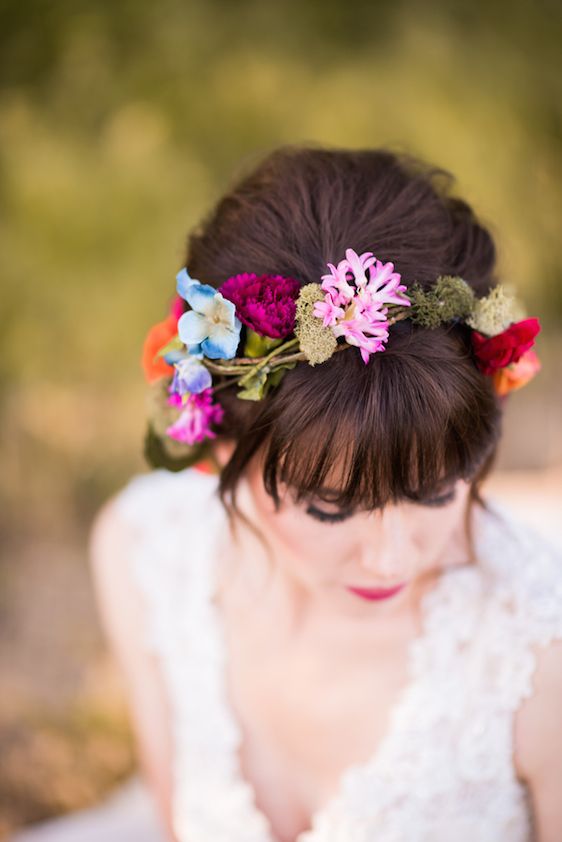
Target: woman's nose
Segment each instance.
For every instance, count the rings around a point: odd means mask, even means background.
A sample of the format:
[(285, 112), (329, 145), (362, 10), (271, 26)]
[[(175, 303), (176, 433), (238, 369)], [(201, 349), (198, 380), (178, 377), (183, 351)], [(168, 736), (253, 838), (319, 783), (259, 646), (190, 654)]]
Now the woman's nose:
[(393, 583), (406, 579), (410, 574), (412, 555), (412, 548), (408, 542), (407, 533), (404, 524), (399, 524), (396, 518), (386, 511), (377, 514), (376, 521), (369, 524), (363, 534), (359, 554), (361, 567), (371, 575), (380, 577)]
[(361, 554), (360, 564), (363, 569), (372, 575), (395, 583), (404, 579), (408, 578), (409, 564), (407, 560), (400, 557), (398, 552), (391, 547), (386, 551), (376, 547), (370, 548)]

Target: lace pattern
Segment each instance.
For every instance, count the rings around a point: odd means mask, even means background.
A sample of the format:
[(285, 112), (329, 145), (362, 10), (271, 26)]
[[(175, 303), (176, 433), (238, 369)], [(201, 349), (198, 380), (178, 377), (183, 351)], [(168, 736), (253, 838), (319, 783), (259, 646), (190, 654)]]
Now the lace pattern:
[[(514, 514), (496, 501), (489, 501), (492, 512), (477, 511), (476, 545), (480, 566), (447, 570), (423, 603), (424, 631), (410, 649), (411, 679), (392, 712), (389, 731), (371, 760), (345, 769), (337, 796), (312, 817), (310, 829), (298, 835), (297, 842), (474, 842), (532, 842), (532, 821), (527, 792), (515, 775), (513, 760), (513, 717), (521, 702), (532, 693), (537, 646), (562, 638), (562, 554), (529, 526), (517, 524)], [(174, 757), (174, 823), (179, 842), (276, 842), (268, 821), (256, 805), (253, 787), (243, 779), (237, 760), (242, 737), (224, 690), (225, 652), (221, 623), (211, 599), (217, 559), (213, 555), (215, 535), (227, 525), (216, 493), (216, 477), (189, 469), (173, 474), (161, 469), (133, 477), (117, 497), (120, 513), (135, 526), (130, 556), (131, 572), (146, 602), (145, 645), (160, 657), (172, 706)]]

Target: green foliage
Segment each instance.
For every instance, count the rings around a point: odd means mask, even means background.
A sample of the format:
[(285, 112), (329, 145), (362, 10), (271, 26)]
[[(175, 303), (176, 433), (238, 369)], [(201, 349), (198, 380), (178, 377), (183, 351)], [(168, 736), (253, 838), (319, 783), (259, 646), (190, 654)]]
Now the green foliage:
[(196, 445), (185, 445), (168, 437), (158, 435), (148, 423), (143, 444), (143, 455), (148, 464), (154, 468), (164, 468), (173, 472), (178, 472), (204, 459), (208, 451), (208, 442), (202, 442)]
[(148, 464), (155, 468), (162, 467), (172, 471), (178, 471), (193, 464), (203, 458), (208, 448), (208, 440), (192, 445), (177, 441), (166, 434), (166, 428), (178, 418), (181, 410), (167, 403), (169, 378), (160, 378), (149, 386), (145, 394), (145, 403), (147, 422), (143, 443), (143, 455)]
[(445, 275), (438, 278), (434, 286), (434, 294), (437, 301), (442, 321), (447, 321), (454, 318), (464, 318), (472, 312), (475, 305), (475, 294), (472, 288), (461, 277)]
[(178, 351), (184, 349), (184, 344), (179, 337), (180, 336), (175, 336), (164, 346), (158, 351), (155, 356), (164, 356), (168, 353), (172, 351)]
[(242, 399), (253, 400), (259, 400), (263, 397), (265, 384), (267, 377), (267, 370), (265, 366), (258, 369), (253, 367), (241, 377), (237, 381), (238, 384), (245, 387), (237, 392), (237, 396)]
[(270, 372), (267, 378), (264, 389), (264, 395), (266, 395), (270, 389), (278, 385), (284, 376), (287, 370), (294, 368), (297, 364), (297, 361), (282, 364), (277, 366), (274, 370)]
[(433, 329), (439, 326), (442, 320), (437, 306), (438, 302), (433, 291), (426, 292), (417, 281), (408, 289), (408, 295), (412, 303), (411, 310), (409, 317), (411, 321), (428, 329)]
[(440, 276), (429, 290), (425, 290), (419, 282), (415, 282), (408, 291), (408, 295), (412, 302), (410, 317), (411, 321), (429, 329), (434, 329), (443, 323), (455, 318), (463, 319), (472, 312), (475, 306), (476, 298), (473, 290), (462, 278), (455, 276)]
[(287, 370), (293, 368), (297, 363), (295, 361), (277, 364), (272, 369), (272, 364), (267, 364), (258, 368), (255, 366), (237, 380), (238, 385), (245, 387), (236, 393), (239, 398), (250, 400), (260, 400), (267, 395), (270, 389), (279, 383)]
[(314, 315), (313, 310), (315, 302), (323, 300), (325, 294), (319, 283), (310, 283), (301, 287), (297, 300), (296, 311), (295, 334), (299, 340), (300, 348), (305, 355), (310, 365), (315, 365), (323, 362), (330, 358), (334, 352), (337, 345), (337, 341), (331, 328), (323, 325), (322, 319)]
[(262, 335), (250, 328), (246, 326), (246, 339), (244, 347), (244, 356), (255, 357), (265, 356), (270, 351), (282, 343), (283, 339), (274, 338)]
[(525, 317), (525, 309), (522, 302), (516, 300), (514, 296), (509, 294), (505, 286), (500, 284), (490, 290), (486, 296), (477, 300), (472, 314), (468, 321), (469, 325), (483, 334), (488, 336), (492, 336), (503, 331), (511, 322), (519, 321)]

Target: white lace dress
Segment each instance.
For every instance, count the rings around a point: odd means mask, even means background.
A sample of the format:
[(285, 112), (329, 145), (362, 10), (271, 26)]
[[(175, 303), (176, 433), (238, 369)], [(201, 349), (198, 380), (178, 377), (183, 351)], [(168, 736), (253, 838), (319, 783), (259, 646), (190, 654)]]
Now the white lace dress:
[[(515, 514), (494, 500), (488, 500), (494, 513), (476, 510), (476, 546), (480, 565), (447, 569), (423, 602), (423, 631), (410, 647), (410, 678), (393, 710), (388, 732), (371, 760), (347, 768), (340, 779), (337, 796), (312, 816), (310, 829), (300, 834), (294, 842), (527, 842), (533, 839), (531, 807), (526, 789), (516, 778), (513, 761), (513, 716), (523, 699), (532, 694), (536, 649), (562, 636), (562, 553), (528, 525), (517, 524)], [(269, 821), (257, 807), (253, 787), (243, 778), (238, 759), (241, 732), (225, 692), (225, 649), (221, 619), (212, 600), (217, 559), (213, 549), (220, 531), (227, 528), (226, 516), (216, 495), (217, 477), (191, 468), (174, 474), (162, 469), (134, 476), (116, 497), (122, 514), (136, 527), (130, 557), (132, 576), (142, 591), (147, 608), (146, 646), (160, 657), (172, 707), (174, 758), (173, 818), (178, 842), (276, 842)]]

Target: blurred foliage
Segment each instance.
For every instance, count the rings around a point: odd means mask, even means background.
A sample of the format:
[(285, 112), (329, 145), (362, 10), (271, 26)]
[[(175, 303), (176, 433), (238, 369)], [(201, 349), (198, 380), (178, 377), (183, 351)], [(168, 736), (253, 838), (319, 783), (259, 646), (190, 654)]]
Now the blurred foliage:
[(38, 381), (124, 386), (138, 376), (138, 350), (147, 326), (163, 311), (182, 257), (185, 235), (239, 168), (278, 143), (310, 140), (353, 147), (388, 142), (407, 147), (451, 169), (459, 177), (459, 188), (497, 233), (505, 273), (541, 304), (546, 322), (562, 310), (558, 225), (561, 206), (559, 160), (561, 82), (558, 47), (562, 28), (558, 5), (546, 3), (434, 4), (256, 2), (119, 2), (2, 0), (0, 110), (3, 289), (1, 382), (31, 385)]
[(184, 236), (240, 166), (279, 142), (306, 140), (353, 147), (388, 142), (406, 146), (451, 169), (459, 178), (459, 188), (497, 232), (505, 272), (534, 296), (539, 294), (547, 321), (562, 305), (559, 278), (561, 83), (559, 52), (562, 18), (554, 3), (437, 4), (249, 2), (120, 2), (3, 0), (0, 52), (2, 67), (0, 96), (2, 225), (0, 229), (4, 282), (2, 379), (30, 384), (45, 377), (70, 382), (120, 383), (137, 374), (137, 352), (146, 326), (162, 311), (183, 253)]
[[(143, 469), (144, 385), (138, 360), (147, 327), (165, 315), (183, 257), (186, 234), (240, 171), (277, 144), (307, 142), (353, 147), (388, 145), (409, 150), (447, 168), (457, 176), (457, 188), (496, 235), (502, 272), (522, 293), (530, 314), (542, 317), (545, 371), (525, 392), (524, 402), (555, 390), (559, 343), (545, 347), (559, 329), (562, 305), (560, 217), (562, 208), (560, 143), (562, 131), (561, 8), (558, 2), (459, 2), (242, 0), (233, 4), (216, 0), (116, 0), (0, 0), (0, 253), (2, 257), (0, 327), (2, 342), (0, 357), (0, 531), (80, 536), (99, 504), (132, 470)], [(516, 456), (520, 457), (537, 437), (526, 437)], [(6, 552), (0, 559), (0, 574), (12, 557)], [(47, 811), (41, 805), (27, 817)]]

